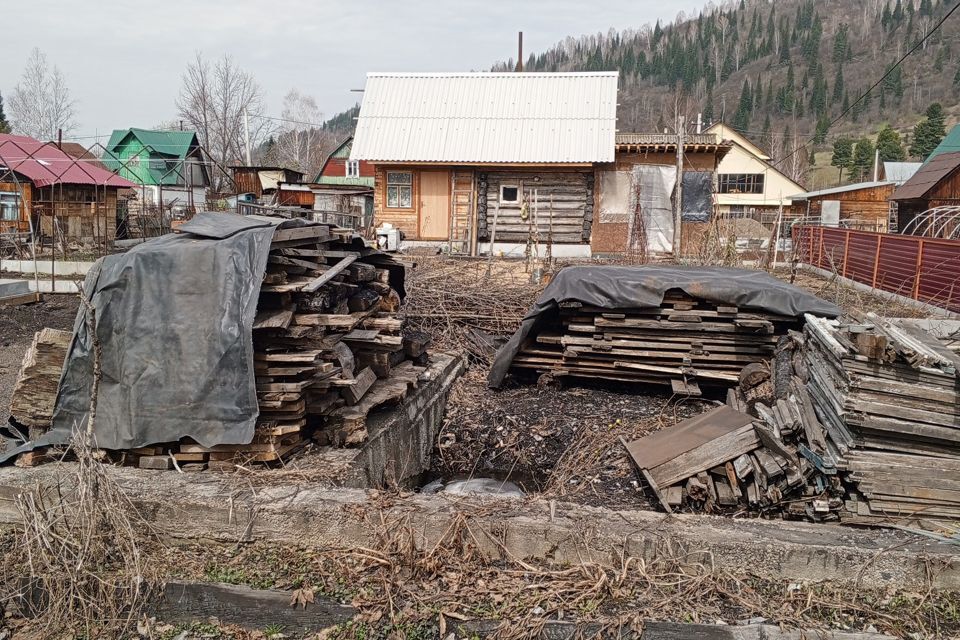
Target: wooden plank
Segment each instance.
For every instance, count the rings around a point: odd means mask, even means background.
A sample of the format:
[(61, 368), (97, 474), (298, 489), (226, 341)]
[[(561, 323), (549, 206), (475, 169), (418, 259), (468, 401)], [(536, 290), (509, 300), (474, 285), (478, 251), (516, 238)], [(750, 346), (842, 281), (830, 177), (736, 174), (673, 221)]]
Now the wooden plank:
[(322, 286), (330, 281), (354, 262), (357, 258), (354, 256), (348, 256), (343, 258), (320, 276), (310, 282), (302, 288), (302, 292), (314, 292)]
[(360, 401), (377, 379), (376, 375), (370, 367), (366, 367), (356, 375), (353, 380), (354, 384), (350, 386), (342, 388), (341, 393), (350, 405), (355, 405)]

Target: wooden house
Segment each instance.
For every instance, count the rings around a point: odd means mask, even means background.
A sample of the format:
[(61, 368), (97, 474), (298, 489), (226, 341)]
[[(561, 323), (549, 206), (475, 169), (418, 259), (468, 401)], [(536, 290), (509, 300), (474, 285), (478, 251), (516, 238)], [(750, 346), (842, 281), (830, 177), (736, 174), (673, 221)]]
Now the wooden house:
[(891, 207), (890, 202), (897, 185), (893, 180), (887, 181), (866, 182), (792, 195), (791, 217), (795, 219), (806, 219), (827, 226), (840, 226), (862, 230), (880, 232), (888, 232), (888, 223)]
[[(597, 215), (592, 226), (591, 243), (593, 254), (608, 255), (630, 252), (666, 253), (673, 251), (674, 223), (674, 204), (677, 170), (677, 147), (680, 139), (674, 134), (653, 134), (626, 133), (615, 135), (615, 162), (597, 165)], [(682, 243), (713, 216), (717, 167), (733, 146), (732, 142), (720, 140), (715, 134), (690, 134), (685, 136), (683, 149), (684, 163), (681, 185)]]
[(146, 206), (170, 205), (174, 204), (192, 209), (202, 208), (206, 201), (206, 191), (212, 185), (207, 161), (195, 131), (164, 131), (135, 128), (114, 130), (105, 148), (102, 161), (108, 168), (136, 185), (138, 197)]
[(250, 193), (259, 201), (264, 199), (273, 200), (281, 184), (302, 184), (305, 174), (296, 170), (282, 167), (262, 166), (232, 166), (231, 169), (237, 193), (241, 194)]
[(614, 162), (617, 90), (617, 73), (369, 73), (349, 160), (374, 166), (374, 225), (388, 223), (401, 230), (408, 241), (443, 241), (453, 252), (474, 253), (486, 250), (508, 253), (521, 251), (535, 235), (541, 248), (552, 243), (553, 255), (589, 255), (595, 204), (595, 165)]
[(908, 229), (912, 220), (927, 210), (946, 208), (960, 208), (960, 151), (952, 151), (938, 154), (925, 163), (908, 181), (896, 188), (891, 199), (897, 206), (897, 218), (898, 230), (902, 231)]
[(128, 180), (93, 164), (80, 161), (64, 152), (53, 143), (46, 143), (24, 136), (0, 134), (0, 233), (26, 233), (39, 231), (41, 236), (67, 242), (108, 247), (116, 235), (119, 190), (132, 188), (134, 184)]
[(731, 127), (721, 122), (706, 129), (705, 133), (715, 135), (718, 140), (732, 141), (733, 147), (723, 158), (717, 170), (717, 191), (716, 202), (718, 212), (735, 217), (753, 217), (760, 219), (763, 214), (775, 214), (782, 208), (791, 207), (793, 195), (803, 193), (806, 189), (774, 166), (769, 155), (748, 138)]
[(353, 145), (353, 136), (349, 136), (327, 156), (314, 181), (316, 184), (374, 188), (375, 167), (371, 162), (364, 160), (351, 160), (350, 156)]

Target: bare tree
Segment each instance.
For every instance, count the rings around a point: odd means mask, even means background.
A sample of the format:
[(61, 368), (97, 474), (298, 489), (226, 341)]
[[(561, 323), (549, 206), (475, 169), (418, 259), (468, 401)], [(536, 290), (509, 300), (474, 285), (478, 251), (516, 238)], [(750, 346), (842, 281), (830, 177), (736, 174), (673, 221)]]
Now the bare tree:
[(254, 150), (269, 133), (271, 128), (269, 121), (263, 118), (264, 96), (262, 89), (251, 74), (238, 67), (228, 55), (211, 64), (198, 52), (183, 74), (181, 91), (176, 103), (180, 117), (196, 131), (201, 143), (214, 160), (224, 165), (243, 163), (245, 156), (245, 115), (249, 120), (250, 147)]
[(10, 119), (14, 131), (40, 140), (53, 140), (61, 128), (64, 134), (68, 134), (75, 130), (75, 103), (72, 99), (64, 77), (56, 66), (50, 67), (45, 54), (38, 48), (33, 48), (20, 81), (14, 89), (10, 102)]
[(281, 116), (283, 122), (276, 136), (276, 141), (271, 150), (271, 155), (278, 164), (304, 172), (311, 178), (317, 173), (326, 155), (331, 149), (333, 143), (331, 134), (322, 129), (323, 116), (314, 98), (293, 89), (285, 96)]

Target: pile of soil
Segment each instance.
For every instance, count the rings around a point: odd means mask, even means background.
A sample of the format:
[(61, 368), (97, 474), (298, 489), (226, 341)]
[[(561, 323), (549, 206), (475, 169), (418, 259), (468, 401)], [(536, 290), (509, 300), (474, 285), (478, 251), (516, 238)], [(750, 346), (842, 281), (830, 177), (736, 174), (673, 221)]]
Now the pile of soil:
[(486, 370), (475, 366), (455, 385), (448, 402), (446, 417), (438, 439), (433, 467), (434, 473), (447, 477), (469, 477), (490, 476), (513, 481), (529, 492), (539, 492), (569, 501), (614, 507), (647, 508), (653, 506), (653, 495), (647, 495), (621, 441), (629, 441), (703, 412), (711, 405), (707, 400), (671, 400), (667, 388), (641, 385), (623, 386), (606, 384), (562, 385), (555, 382), (547, 385), (521, 385), (514, 382), (497, 392), (486, 387)]

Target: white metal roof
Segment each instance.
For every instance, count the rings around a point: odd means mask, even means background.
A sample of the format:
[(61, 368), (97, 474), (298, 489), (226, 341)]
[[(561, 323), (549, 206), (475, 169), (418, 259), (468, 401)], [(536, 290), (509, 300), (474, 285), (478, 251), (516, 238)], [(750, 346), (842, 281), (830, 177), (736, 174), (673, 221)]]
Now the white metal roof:
[(352, 160), (391, 162), (501, 163), (579, 163), (612, 162), (614, 158), (618, 74), (614, 72), (596, 73), (369, 73), (350, 156)]

